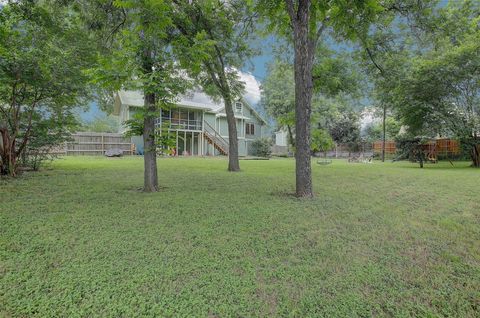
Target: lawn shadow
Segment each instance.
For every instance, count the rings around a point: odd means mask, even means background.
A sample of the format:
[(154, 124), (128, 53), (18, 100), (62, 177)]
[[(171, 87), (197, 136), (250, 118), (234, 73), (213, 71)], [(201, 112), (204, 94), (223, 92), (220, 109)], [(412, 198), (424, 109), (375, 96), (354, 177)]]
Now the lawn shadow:
[(128, 187), (123, 187), (123, 190), (125, 190), (129, 192), (140, 193), (144, 193), (148, 194), (151, 193), (155, 193), (162, 192), (168, 189), (168, 187), (162, 186), (158, 186), (158, 190), (155, 192), (145, 192), (143, 191), (143, 187), (136, 187), (132, 188), (131, 186), (126, 186)]
[(272, 196), (284, 199), (294, 199), (295, 201), (299, 201), (312, 200), (316, 198), (321, 193), (314, 193), (313, 197), (300, 197), (296, 195), (295, 191), (277, 190), (275, 190), (268, 193)]

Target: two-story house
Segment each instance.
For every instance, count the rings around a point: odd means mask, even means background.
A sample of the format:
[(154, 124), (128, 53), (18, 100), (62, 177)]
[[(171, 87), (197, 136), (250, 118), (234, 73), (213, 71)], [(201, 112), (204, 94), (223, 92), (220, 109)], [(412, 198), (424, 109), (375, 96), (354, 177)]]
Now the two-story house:
[[(201, 91), (192, 91), (180, 97), (175, 107), (169, 110), (161, 110), (156, 121), (158, 125), (167, 124), (169, 130), (175, 134), (176, 144), (174, 151), (175, 155), (228, 155), (228, 129), (225, 111), (223, 102), (216, 102)], [(251, 143), (258, 138), (266, 136), (267, 132), (267, 122), (242, 98), (234, 103), (234, 110), (237, 121), (237, 128), (239, 155), (244, 156), (252, 155)], [(114, 99), (114, 115), (118, 116), (121, 123), (131, 118), (140, 107), (144, 107), (143, 93), (139, 91), (122, 91), (116, 93)], [(139, 153), (143, 153), (143, 139), (139, 137), (133, 139)], [(126, 129), (124, 125), (120, 125), (123, 133)]]

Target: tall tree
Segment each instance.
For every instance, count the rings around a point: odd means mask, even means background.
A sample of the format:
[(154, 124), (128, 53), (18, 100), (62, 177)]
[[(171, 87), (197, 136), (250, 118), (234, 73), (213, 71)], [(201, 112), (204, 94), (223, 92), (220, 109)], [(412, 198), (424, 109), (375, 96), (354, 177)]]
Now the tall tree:
[[(325, 110), (333, 110), (332, 107), (325, 107), (332, 105), (332, 98), (339, 95), (357, 97), (359, 91), (361, 79), (359, 73), (350, 56), (336, 52), (328, 47), (323, 43), (319, 44), (316, 50), (317, 56), (313, 68), (313, 81), (314, 89), (313, 104), (317, 104), (312, 107), (312, 111), (311, 124), (314, 125), (323, 118)], [(262, 97), (261, 102), (269, 114), (277, 120), (278, 124), (282, 127), (286, 126), (291, 146), (295, 145), (294, 139), (295, 111), (295, 89), (293, 65), (287, 61), (277, 59), (269, 66), (266, 79), (262, 85)]]
[(228, 171), (240, 171), (236, 122), (233, 106), (234, 101), (240, 97), (245, 85), (239, 79), (238, 71), (246, 60), (253, 52), (248, 45), (248, 38), (253, 25), (254, 17), (246, 1), (240, 0), (225, 1), (221, 0), (206, 0), (198, 1), (174, 0), (176, 11), (173, 21), (179, 33), (173, 45), (176, 54), (181, 64), (203, 89), (209, 95), (216, 99), (222, 99), (224, 103), (228, 126), (229, 146), (228, 154), (229, 158)]
[[(76, 15), (64, 8), (51, 6), (44, 2), (19, 1), (7, 4), (0, 9), (0, 173), (16, 176), (20, 156), (24, 153), (35, 134), (35, 128), (47, 123), (54, 126), (51, 131), (48, 127), (42, 130), (46, 136), (56, 131), (68, 132), (68, 124), (73, 123), (72, 109), (85, 103), (88, 95), (88, 77), (83, 73), (93, 60), (92, 49)], [(47, 142), (54, 141), (51, 137)]]
[(395, 111), (392, 107), (392, 93), (400, 78), (404, 77), (411, 58), (433, 43), (424, 35), (428, 33), (434, 33), (435, 29), (436, 17), (432, 14), (438, 7), (438, 0), (426, 0), (422, 1), (412, 0), (392, 0), (385, 3), (386, 13), (379, 18), (370, 32), (363, 34), (359, 39), (362, 48), (360, 56), (367, 73), (371, 76), (373, 87), (371, 99), (377, 100), (375, 104), (382, 114), (382, 152), (381, 159), (385, 162), (385, 145), (387, 133), (387, 121), (390, 120), (389, 115)]
[(319, 97), (315, 98), (313, 105), (313, 113), (312, 118), (314, 118), (313, 122), (317, 129), (322, 129), (327, 131), (330, 135), (335, 143), (340, 144), (348, 144), (352, 148), (356, 146), (360, 140), (360, 117), (358, 111), (352, 106), (354, 100), (350, 99), (348, 95), (341, 94), (333, 98), (329, 98)]
[(446, 43), (442, 50), (432, 52), (414, 60), (409, 75), (396, 87), (394, 99), (395, 105), (403, 121), (408, 127), (410, 133), (418, 135), (424, 135), (433, 137), (447, 135), (457, 137), (468, 148), (472, 161), (472, 166), (480, 167), (480, 56), (480, 32), (475, 30), (474, 34), (468, 35), (457, 44)]
[(285, 35), (293, 42), (294, 52), (296, 137), (296, 196), (301, 197), (313, 197), (311, 170), (310, 145), (310, 127), (311, 105), (314, 84), (313, 71), (316, 47), (319, 40), (324, 35), (326, 30), (332, 30), (338, 38), (350, 39), (357, 34), (367, 32), (369, 23), (377, 14), (383, 11), (383, 7), (376, 0), (351, 2), (345, 1), (284, 0), (284, 1), (269, 0), (258, 1), (258, 9), (265, 14), (270, 22), (270, 27), (277, 30), (281, 34)]
[(160, 109), (171, 105), (177, 96), (185, 90), (187, 81), (175, 63), (170, 47), (171, 39), (173, 6), (171, 2), (166, 0), (148, 1), (119, 1), (114, 2), (90, 1), (85, 2), (83, 10), (91, 26), (95, 29), (102, 40), (104, 53), (99, 58), (97, 67), (92, 70), (96, 83), (102, 85), (104, 89), (117, 90), (122, 88), (142, 90), (144, 95), (144, 107), (141, 114), (143, 119), (144, 163), (144, 184), (143, 191), (148, 192), (154, 192), (158, 190), (158, 183), (156, 153), (157, 149), (155, 119), (160, 116)]

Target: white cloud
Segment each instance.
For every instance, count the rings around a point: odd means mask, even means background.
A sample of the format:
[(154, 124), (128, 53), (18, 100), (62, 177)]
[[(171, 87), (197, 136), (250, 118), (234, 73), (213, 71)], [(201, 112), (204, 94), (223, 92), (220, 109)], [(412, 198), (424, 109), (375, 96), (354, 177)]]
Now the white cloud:
[(245, 82), (245, 90), (244, 97), (252, 106), (256, 106), (259, 103), (260, 99), (260, 82), (250, 73), (243, 72), (239, 72), (240, 79), (244, 82)]

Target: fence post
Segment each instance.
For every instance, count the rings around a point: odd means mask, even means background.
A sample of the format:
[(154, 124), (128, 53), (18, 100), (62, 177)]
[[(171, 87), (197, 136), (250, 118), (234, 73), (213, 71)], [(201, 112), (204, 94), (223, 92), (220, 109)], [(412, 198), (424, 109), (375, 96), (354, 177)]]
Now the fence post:
[(104, 137), (104, 135), (102, 132), (101, 139), (101, 143), (102, 155), (106, 154), (105, 153)]

